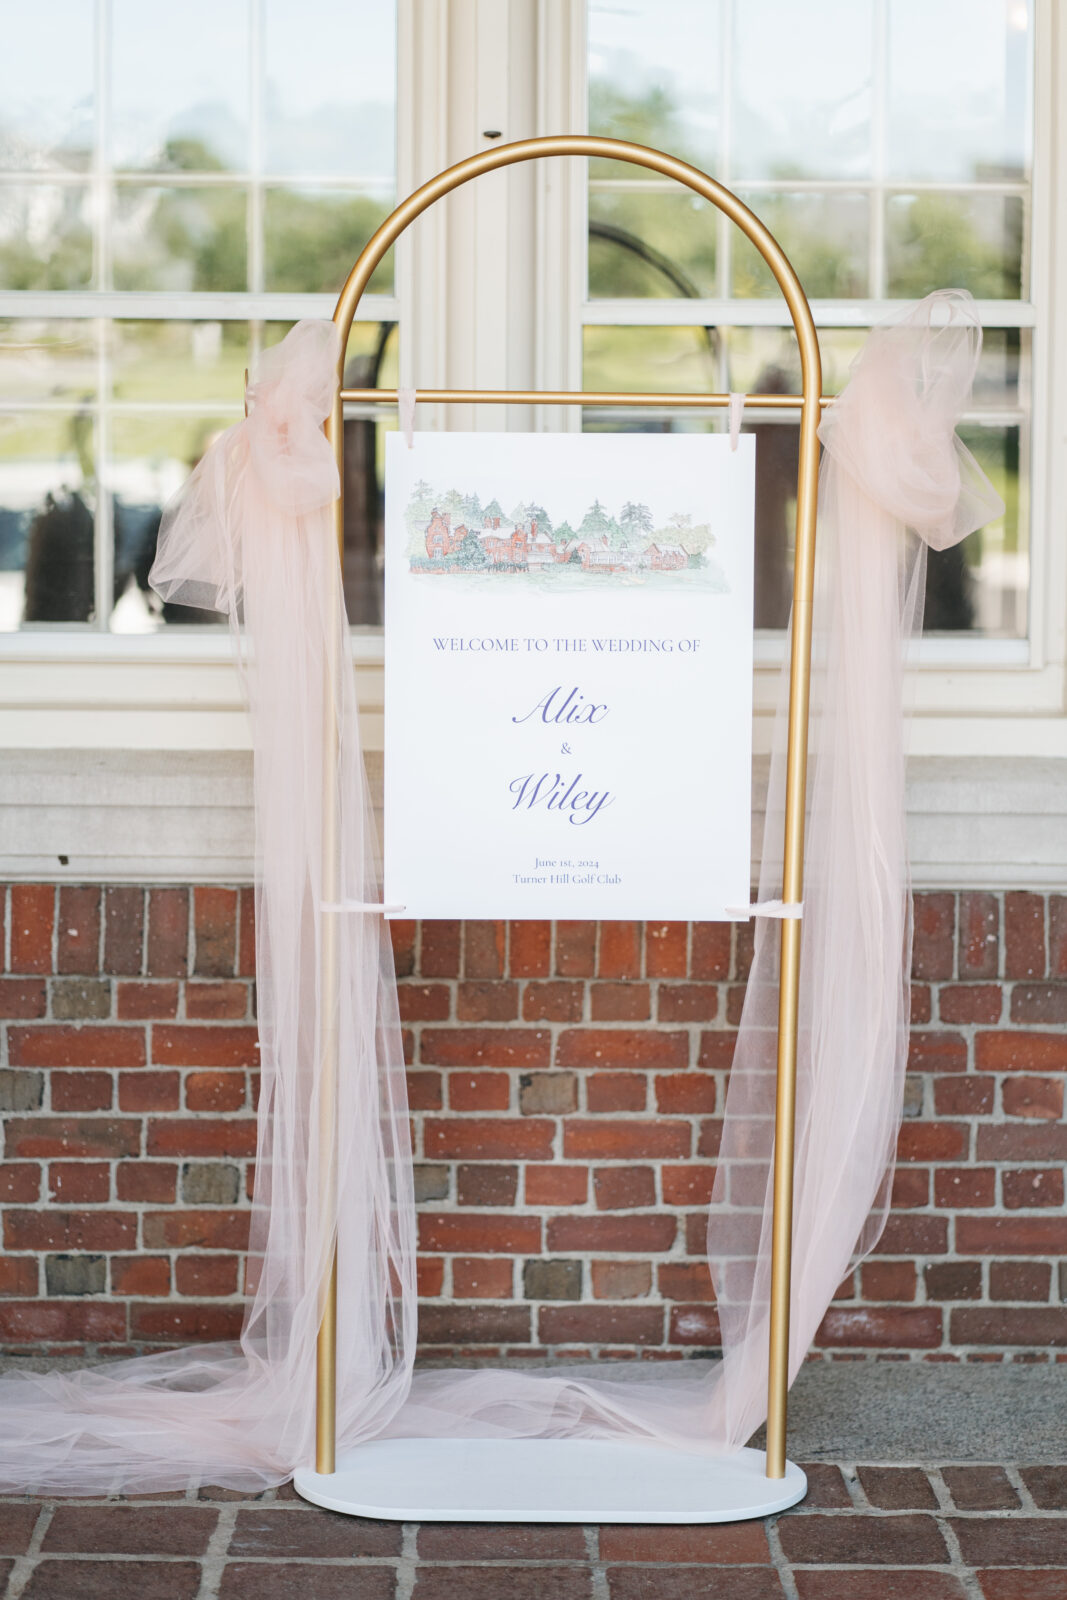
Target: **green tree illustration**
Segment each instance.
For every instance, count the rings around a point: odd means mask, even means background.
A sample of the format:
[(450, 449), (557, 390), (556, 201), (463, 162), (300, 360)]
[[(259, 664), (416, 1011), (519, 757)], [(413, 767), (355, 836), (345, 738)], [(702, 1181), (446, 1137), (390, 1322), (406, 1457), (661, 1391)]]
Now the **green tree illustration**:
[(409, 547), (409, 554), (425, 555), (424, 539), (427, 525), (431, 519), (437, 500), (433, 485), (424, 479), (420, 479), (414, 486), (404, 514), (405, 527), (408, 535)]
[(465, 570), (480, 570), (490, 566), (489, 558), (480, 540), (475, 533), (469, 531), (453, 553), (452, 560), (455, 566)]
[(600, 540), (607, 537), (615, 524), (597, 498), (591, 506), (586, 511), (579, 529), (579, 535), (583, 538)]
[(650, 508), (642, 503), (629, 501), (623, 506), (619, 519), (622, 545), (626, 548), (633, 548), (647, 539), (654, 531), (654, 521)]
[(536, 520), (538, 532), (542, 532), (551, 537), (553, 536), (553, 525), (548, 513), (542, 505), (530, 501), (525, 508), (525, 521)]

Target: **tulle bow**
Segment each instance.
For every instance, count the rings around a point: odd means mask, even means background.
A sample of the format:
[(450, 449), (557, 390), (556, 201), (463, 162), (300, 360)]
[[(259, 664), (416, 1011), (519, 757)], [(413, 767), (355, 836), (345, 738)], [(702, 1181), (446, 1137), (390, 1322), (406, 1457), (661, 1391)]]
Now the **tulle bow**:
[(981, 330), (970, 294), (952, 289), (931, 294), (920, 305), (874, 328), (854, 363), (848, 385), (828, 411), (819, 430), (823, 446), (873, 503), (917, 534), (934, 550), (946, 549), (1003, 512), (1004, 504), (955, 430), (970, 397), (981, 349)]
[(150, 583), (165, 601), (228, 613), (235, 621), (244, 595), (243, 563), (246, 538), (253, 540), (271, 517), (304, 518), (332, 503), (338, 494), (338, 475), (332, 449), (322, 427), (331, 408), (338, 360), (338, 332), (333, 322), (307, 320), (297, 323), (280, 344), (261, 353), (246, 393), (247, 416), (211, 441), (186, 484), (165, 508)]
[(337, 364), (337, 330), (332, 322), (306, 320), (296, 324), (279, 346), (262, 352), (254, 380), (245, 391), (249, 414), (234, 432), (246, 438), (249, 463), (264, 493), (270, 495), (277, 509), (301, 516), (332, 502), (338, 495), (338, 477), (333, 451), (321, 427), (331, 408)]

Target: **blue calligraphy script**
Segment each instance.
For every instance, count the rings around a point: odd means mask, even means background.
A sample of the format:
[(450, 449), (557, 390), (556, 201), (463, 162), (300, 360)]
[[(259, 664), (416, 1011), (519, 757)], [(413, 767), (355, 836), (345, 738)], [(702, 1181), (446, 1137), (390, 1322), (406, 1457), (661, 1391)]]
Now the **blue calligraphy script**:
[[(569, 823), (578, 826), (586, 825), (603, 809), (614, 802), (609, 792), (579, 787), (584, 777), (580, 772), (569, 781), (563, 774), (543, 772), (538, 778), (531, 772), (516, 778), (509, 785), (509, 792), (516, 796), (512, 810), (523, 807), (529, 810), (539, 805), (565, 815)], [(513, 723), (522, 724), (536, 717), (544, 725), (596, 725), (608, 715), (609, 709), (606, 704), (586, 700), (575, 685), (566, 695), (560, 685), (547, 692), (524, 716), (512, 716)]]
[(549, 810), (569, 813), (567, 819), (571, 824), (580, 826), (588, 823), (604, 808), (614, 802), (607, 791), (593, 791), (577, 788), (582, 781), (582, 774), (578, 773), (568, 784), (567, 778), (558, 773), (550, 774), (546, 772), (536, 778), (530, 773), (514, 779), (509, 785), (509, 791), (516, 796), (512, 809), (516, 810), (523, 806), (528, 810), (541, 803)]

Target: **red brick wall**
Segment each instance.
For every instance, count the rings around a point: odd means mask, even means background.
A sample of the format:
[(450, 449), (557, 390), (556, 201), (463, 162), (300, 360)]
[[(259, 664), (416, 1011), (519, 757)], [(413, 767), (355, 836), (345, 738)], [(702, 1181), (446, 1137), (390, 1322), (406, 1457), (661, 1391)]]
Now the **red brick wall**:
[[(555, 1349), (651, 1354), (713, 1348), (718, 1333), (700, 1248), (728, 1064), (744, 987), (751, 931), (722, 924), (440, 923), (394, 925), (417, 1142), (423, 1338), (429, 1346), (499, 1351)], [(0, 1170), (5, 1256), (0, 1266), (0, 1341), (7, 1347), (117, 1347), (236, 1333), (254, 1137), (255, 1045), (251, 892), (246, 888), (63, 887), (15, 884), (4, 902), (0, 1102), (6, 1110), (5, 1158)], [(881, 1246), (829, 1311), (818, 1342), (826, 1352), (921, 1353), (931, 1359), (1046, 1358), (1067, 1344), (1067, 1299), (1063, 1092), (1067, 1058), (1067, 895), (936, 893), (918, 897), (912, 1062), (894, 1211)]]

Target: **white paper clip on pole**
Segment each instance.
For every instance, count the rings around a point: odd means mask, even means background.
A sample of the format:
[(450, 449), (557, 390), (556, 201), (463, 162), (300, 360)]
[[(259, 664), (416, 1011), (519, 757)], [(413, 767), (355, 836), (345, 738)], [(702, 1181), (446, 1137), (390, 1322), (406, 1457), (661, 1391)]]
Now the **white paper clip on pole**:
[(780, 920), (801, 920), (803, 913), (803, 902), (785, 902), (781, 900), (770, 900), (753, 903), (743, 908), (725, 907), (727, 915), (732, 919), (749, 920), (754, 917), (761, 917)]
[(743, 393), (731, 392), (729, 396), (729, 412), (728, 410), (730, 450), (736, 452), (738, 445), (746, 395)]
[(400, 905), (388, 905), (378, 902), (364, 902), (352, 900), (338, 902), (330, 903), (324, 902), (320, 904), (320, 911), (327, 913), (349, 913), (374, 912), (386, 915), (402, 913), (407, 907)]
[(414, 421), (417, 396), (415, 388), (404, 388), (397, 391), (399, 428), (404, 437), (406, 445), (409, 450), (413, 448)]

